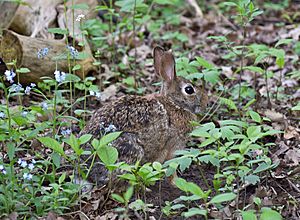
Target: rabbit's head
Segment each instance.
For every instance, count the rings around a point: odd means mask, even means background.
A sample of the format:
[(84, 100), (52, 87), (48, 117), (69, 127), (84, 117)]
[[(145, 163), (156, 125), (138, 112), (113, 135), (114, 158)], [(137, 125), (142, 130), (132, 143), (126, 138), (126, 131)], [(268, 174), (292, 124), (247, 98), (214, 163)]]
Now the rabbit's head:
[(180, 107), (193, 113), (202, 113), (207, 104), (207, 96), (204, 90), (201, 86), (193, 85), (190, 81), (178, 76), (176, 76), (175, 61), (174, 57), (171, 51), (165, 51), (162, 47), (156, 46), (153, 52), (155, 72), (163, 78), (163, 84), (161, 90), (161, 94), (171, 100), (175, 105)]

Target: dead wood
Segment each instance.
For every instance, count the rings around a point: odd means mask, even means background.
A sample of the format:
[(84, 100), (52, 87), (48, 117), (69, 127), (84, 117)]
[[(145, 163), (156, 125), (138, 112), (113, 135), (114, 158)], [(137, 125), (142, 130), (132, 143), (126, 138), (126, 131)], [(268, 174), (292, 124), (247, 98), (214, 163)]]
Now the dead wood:
[[(17, 68), (24, 67), (29, 68), (31, 72), (27, 73), (20, 74), (20, 82), (23, 84), (28, 84), (28, 83), (41, 81), (41, 76), (47, 76), (52, 77), (57, 65), (57, 70), (68, 72), (68, 63), (66, 57), (66, 44), (64, 40), (59, 40), (43, 39), (33, 38), (17, 34), (12, 31), (4, 30), (2, 39), (0, 43), (0, 50), (3, 57), (2, 57), (5, 62), (10, 62), (15, 59), (17, 62)], [(81, 65), (81, 68), (76, 74), (81, 77), (88, 74), (96, 71), (96, 67), (92, 65), (94, 61), (93, 57), (87, 56), (88, 57), (82, 60), (77, 60), (77, 64)], [(37, 53), (41, 48), (49, 48), (49, 54), (42, 59), (38, 59)], [(59, 59), (56, 62), (55, 59)]]
[(13, 2), (1, 1), (0, 2), (0, 22), (0, 29), (4, 29), (8, 28), (11, 23), (12, 22), (17, 10), (19, 6), (19, 4)]

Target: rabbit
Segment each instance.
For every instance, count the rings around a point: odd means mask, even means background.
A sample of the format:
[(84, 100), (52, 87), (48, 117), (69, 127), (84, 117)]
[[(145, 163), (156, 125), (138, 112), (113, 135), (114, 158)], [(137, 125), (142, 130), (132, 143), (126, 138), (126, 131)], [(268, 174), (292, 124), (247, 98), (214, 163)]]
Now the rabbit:
[[(156, 46), (153, 51), (154, 67), (156, 74), (162, 77), (163, 81), (160, 93), (141, 96), (126, 95), (107, 105), (105, 105), (97, 110), (79, 135), (92, 134), (94, 138), (100, 138), (100, 135), (104, 133), (104, 129), (110, 126), (117, 131), (122, 131), (122, 134), (111, 144), (118, 150), (119, 156), (118, 161), (123, 161), (129, 164), (133, 164), (140, 160), (141, 163), (157, 161), (161, 163), (165, 161), (173, 158), (174, 151), (185, 148), (187, 138), (187, 133), (191, 132), (192, 128), (190, 122), (197, 119), (196, 114), (203, 112), (207, 103), (207, 97), (203, 89), (199, 86), (194, 85), (189, 81), (176, 75), (175, 66), (175, 60), (171, 51), (165, 51), (161, 46)], [(89, 181), (98, 185), (105, 185), (108, 180), (108, 172), (100, 162), (96, 161), (88, 177)], [(91, 160), (86, 163), (92, 164)], [(87, 159), (86, 155), (83, 159)]]

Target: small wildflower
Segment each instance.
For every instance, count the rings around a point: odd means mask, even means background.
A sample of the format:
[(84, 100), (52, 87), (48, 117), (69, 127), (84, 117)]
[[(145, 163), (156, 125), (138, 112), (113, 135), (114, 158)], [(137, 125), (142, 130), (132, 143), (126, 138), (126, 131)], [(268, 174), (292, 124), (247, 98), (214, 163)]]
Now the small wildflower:
[(32, 159), (32, 164), (36, 164), (36, 163), (35, 159)]
[(7, 173), (7, 171), (3, 169), (2, 172), (5, 176)]
[(69, 46), (68, 44), (67, 48), (69, 51), (73, 59), (77, 57), (78, 57), (79, 53), (77, 50), (77, 48), (76, 50), (73, 46)]
[(33, 175), (28, 173), (24, 173), (23, 176), (24, 180), (31, 180), (33, 176)]
[(30, 84), (31, 88), (37, 87), (36, 86), (36, 84), (34, 83), (32, 83)]
[(31, 88), (30, 86), (26, 86), (25, 90), (25, 94), (28, 95), (30, 94)]
[(6, 70), (4, 74), (5, 74), (6, 80), (10, 82), (11, 83), (15, 82), (13, 80), (13, 78), (17, 75), (12, 71), (14, 70)]
[(109, 125), (109, 126), (104, 129), (106, 133), (112, 132), (116, 131), (116, 127), (112, 124)]
[(84, 16), (86, 15), (80, 14), (79, 14), (76, 19), (77, 22), (79, 22), (86, 17)]
[(4, 119), (5, 118), (5, 114), (2, 112), (0, 112), (0, 119)]
[(55, 77), (55, 80), (59, 83), (63, 82), (65, 80), (65, 76), (66, 77), (64, 72), (61, 72), (57, 70), (56, 69), (54, 73)]
[(66, 130), (62, 130), (61, 133), (64, 137), (65, 136), (70, 135), (72, 131), (70, 130), (72, 129), (64, 129)]
[(48, 104), (46, 102), (42, 102), (41, 105), (42, 108), (45, 112), (48, 108)]
[(97, 97), (99, 99), (101, 97), (101, 93), (99, 92), (89, 91), (90, 95), (93, 96)]
[(25, 168), (27, 166), (27, 162), (26, 161), (22, 161), (20, 165), (21, 165), (21, 167)]
[(22, 159), (19, 158), (17, 162), (19, 164), (21, 164), (22, 163)]
[(29, 169), (32, 170), (34, 169), (34, 164), (32, 163), (31, 162), (28, 166)]
[(4, 166), (2, 165), (0, 165), (0, 170), (1, 172), (4, 168)]
[(11, 87), (11, 91), (14, 92), (18, 93), (19, 92), (22, 90), (22, 85), (18, 83), (19, 84), (13, 84)]
[(43, 48), (41, 49), (37, 52), (38, 59), (41, 59), (45, 57), (45, 55), (46, 57), (49, 51), (49, 48)]
[(23, 111), (21, 114), (21, 116), (25, 118), (27, 116), (28, 112), (27, 111)]

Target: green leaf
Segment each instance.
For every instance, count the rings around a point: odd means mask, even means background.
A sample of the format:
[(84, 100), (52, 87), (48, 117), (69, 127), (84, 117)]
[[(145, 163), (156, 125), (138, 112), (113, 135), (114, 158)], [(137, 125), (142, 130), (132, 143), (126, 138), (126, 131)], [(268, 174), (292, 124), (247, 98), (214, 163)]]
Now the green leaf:
[(109, 165), (113, 164), (117, 161), (118, 157), (118, 152), (116, 148), (109, 146), (105, 146), (103, 147), (99, 147), (101, 148), (97, 149), (97, 154), (101, 160), (106, 166)]
[(9, 142), (5, 145), (7, 146), (8, 153), (7, 151), (9, 159), (11, 161), (14, 159), (15, 155), (16, 148), (14, 143), (13, 142)]
[(68, 34), (68, 30), (67, 29), (57, 28), (49, 28), (48, 31), (50, 33), (59, 34), (63, 35), (67, 35)]
[(124, 197), (123, 199), (120, 195), (116, 194), (112, 194), (111, 197), (118, 202), (125, 204), (125, 202)]
[(100, 148), (105, 146), (110, 143), (116, 139), (120, 136), (122, 132), (113, 132), (111, 133), (104, 135), (106, 136), (101, 137), (100, 142), (100, 146), (99, 146)]
[(262, 68), (254, 66), (245, 66), (244, 69), (249, 70), (253, 72), (262, 73), (260, 74), (264, 73), (265, 69), (264, 71)]
[(153, 167), (156, 171), (161, 171), (162, 169), (162, 164), (158, 162), (155, 161), (155, 163), (154, 161), (152, 165)]
[(300, 101), (297, 105), (291, 108), (292, 111), (300, 111)]
[(81, 145), (87, 143), (92, 137), (92, 135), (90, 134), (86, 134), (84, 135), (83, 135), (79, 138), (80, 144)]
[(17, 69), (16, 72), (19, 73), (27, 73), (31, 72), (30, 69), (26, 68), (19, 68), (21, 69)]
[(248, 211), (243, 211), (241, 212), (242, 216), (242, 219), (245, 220), (257, 220), (257, 218), (254, 210), (250, 210)]
[(187, 181), (182, 178), (176, 178), (175, 181), (175, 185), (181, 190), (185, 192), (189, 191), (187, 189)]
[(55, 140), (55, 139), (48, 137), (40, 137), (38, 138), (37, 138), (42, 144), (49, 148), (53, 150), (62, 156), (66, 157), (66, 156), (63, 149), (62, 145)]
[(130, 186), (124, 194), (124, 198), (127, 202), (128, 203), (133, 194), (134, 189), (133, 186)]
[(260, 116), (257, 112), (251, 110), (250, 109), (249, 114), (252, 119), (253, 120), (258, 123), (261, 123), (262, 120)]
[(66, 172), (63, 172), (61, 176), (59, 178), (59, 182), (58, 180), (59, 184), (62, 184), (64, 181), (66, 177)]
[(260, 220), (282, 220), (282, 216), (276, 211), (269, 208), (263, 207), (262, 209), (262, 213), (260, 217)]
[(70, 7), (73, 9), (78, 9), (85, 10), (89, 10), (89, 6), (87, 4), (83, 3), (79, 4), (75, 4)]
[(231, 201), (236, 198), (236, 194), (234, 193), (223, 193), (225, 194), (221, 194), (217, 195), (210, 200), (209, 203), (212, 204), (217, 204), (219, 203)]
[(276, 48), (281, 45), (286, 44), (286, 45), (291, 43), (293, 40), (294, 39), (281, 39), (275, 44), (275, 48)]
[(205, 68), (210, 69), (215, 68), (215, 66), (201, 57), (196, 57), (196, 59), (199, 65)]
[(203, 198), (205, 197), (205, 194), (199, 186), (192, 182), (188, 182), (187, 185), (187, 190), (192, 193), (192, 194), (200, 197)]
[(251, 126), (249, 127), (248, 127), (247, 131), (247, 135), (250, 140), (254, 140), (257, 139), (261, 137), (261, 126)]
[(72, 71), (75, 71), (81, 69), (81, 65), (80, 64), (76, 64), (72, 69)]
[(186, 218), (187, 218), (197, 215), (201, 215), (206, 216), (207, 214), (207, 210), (196, 208), (190, 208), (188, 211), (183, 213), (182, 215)]

